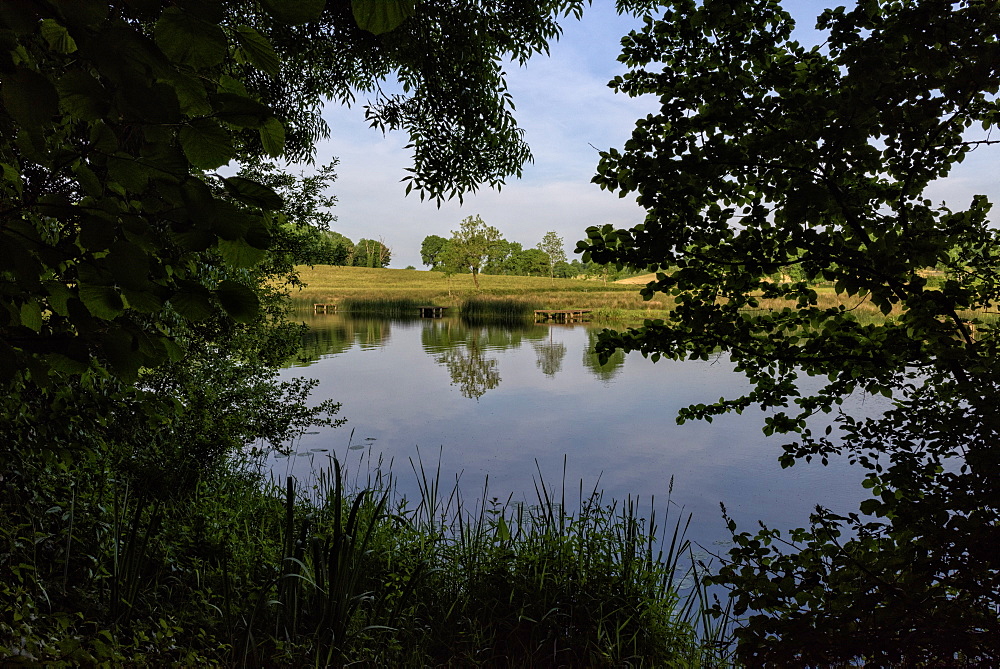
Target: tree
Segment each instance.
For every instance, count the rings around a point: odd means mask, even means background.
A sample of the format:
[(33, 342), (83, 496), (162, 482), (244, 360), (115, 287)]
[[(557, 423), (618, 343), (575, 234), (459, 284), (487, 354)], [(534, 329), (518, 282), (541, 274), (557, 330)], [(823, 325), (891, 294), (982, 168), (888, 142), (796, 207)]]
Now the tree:
[(517, 242), (510, 242), (504, 239), (502, 239), (493, 246), (485, 264), (483, 268), (483, 273), (502, 275), (510, 275), (517, 274), (517, 260), (523, 249), (522, 245)]
[[(510, 175), (520, 177), (522, 165), (532, 157), (513, 116), (513, 105), (505, 80), (504, 63), (515, 61), (522, 65), (533, 55), (547, 52), (549, 42), (561, 35), (560, 16), (580, 16), (590, 0), (553, 0), (541, 3), (520, 2), (514, 7), (484, 0), (424, 0), (418, 3), (396, 1), (394, 5), (407, 7), (409, 16), (397, 28), (372, 35), (367, 26), (359, 26), (353, 6), (363, 2), (331, 2), (306, 25), (276, 25), (265, 33), (283, 64), (279, 74), (255, 82), (277, 104), (281, 116), (290, 120), (290, 137), (301, 138), (300, 146), (309, 147), (327, 132), (319, 100), (328, 99), (353, 105), (359, 92), (375, 96), (365, 104), (366, 115), (374, 128), (406, 131), (413, 154), (413, 170), (406, 179), (406, 189), (439, 201), (474, 191), (482, 184), (500, 188)], [(641, 0), (618, 0), (618, 11), (636, 11), (656, 4)], [(391, 76), (400, 82), (405, 93), (383, 93), (380, 83)], [(310, 151), (304, 148), (295, 155), (303, 159)]]
[[(997, 96), (999, 15), (993, 2), (917, 0), (895, 3), (866, 3), (824, 12), (817, 26), (828, 34), (822, 46), (806, 48), (791, 39), (792, 21), (776, 2), (677, 1), (624, 40), (623, 60), (632, 70), (612, 82), (619, 92), (660, 96), (661, 111), (639, 121), (625, 149), (602, 152), (595, 183), (624, 197), (634, 192), (648, 217), (633, 229), (591, 228), (579, 247), (585, 259), (659, 272), (642, 294), (667, 293), (678, 303), (669, 319), (601, 338), (602, 356), (620, 348), (657, 358), (709, 358), (725, 351), (753, 385), (747, 395), (682, 410), (680, 420), (707, 417), (756, 405), (777, 410), (765, 420), (765, 432), (796, 434), (780, 456), (783, 465), (842, 453), (867, 470), (865, 484), (874, 494), (854, 515), (818, 510), (810, 529), (734, 534), (735, 547), (715, 581), (733, 587), (737, 613), (760, 611), (737, 629), (740, 658), (750, 664), (831, 664), (863, 659), (877, 664), (996, 663), (999, 637), (1000, 561), (981, 547), (1000, 538), (1000, 438), (997, 338), (976, 314), (993, 307), (1000, 296), (1000, 257), (996, 230), (988, 225), (989, 201), (979, 194), (960, 211), (932, 204), (925, 190), (969, 154), (997, 143), (988, 135), (1000, 118)], [(844, 396), (857, 391), (892, 396), (897, 407), (880, 419), (840, 414), (835, 433), (812, 434), (809, 416), (835, 410)], [(932, 289), (921, 272), (940, 263), (953, 278)], [(795, 383), (800, 374), (827, 380), (819, 391), (803, 396)], [(842, 304), (822, 307), (819, 283), (833, 287)], [(777, 283), (767, 277), (793, 266), (804, 279)], [(863, 321), (856, 312), (867, 303), (878, 307), (883, 317)], [(779, 301), (784, 307), (761, 310), (762, 299)]]
[(495, 227), (487, 226), (477, 214), (463, 219), (458, 230), (453, 231), (447, 254), (453, 265), (467, 268), (472, 273), (477, 290), (479, 287), (478, 276), (480, 269), (495, 247), (502, 239), (500, 232)]
[(378, 240), (360, 239), (354, 248), (353, 261), (353, 266), (380, 268), (387, 267), (391, 260), (391, 249), (385, 245), (384, 241)]
[(564, 240), (554, 231), (549, 231), (543, 237), (537, 248), (547, 255), (548, 261), (550, 278), (554, 278), (554, 272), (556, 264), (561, 262), (566, 263), (566, 256), (564, 248)]
[(545, 252), (537, 248), (530, 248), (522, 251), (516, 259), (518, 270), (518, 274), (524, 276), (543, 276), (549, 272), (551, 265), (548, 257)]
[(432, 271), (442, 262), (441, 257), (449, 242), (446, 238), (436, 235), (430, 235), (425, 237), (421, 245), (421, 259), (423, 264), (431, 267)]
[(335, 168), (340, 160), (333, 159), (329, 164), (322, 166), (311, 174), (301, 173), (297, 176), (280, 170), (274, 163), (251, 162), (242, 167), (238, 176), (252, 179), (273, 189), (285, 201), (282, 210), (278, 213), (277, 224), (272, 231), (272, 238), (268, 256), (272, 264), (280, 258), (284, 261), (282, 272), (291, 272), (293, 264), (324, 265), (346, 265), (353, 254), (353, 242), (329, 228), (338, 219), (331, 211), (338, 199), (327, 191), (336, 179)]
[(332, 230), (327, 230), (319, 232), (319, 240), (316, 246), (316, 259), (315, 264), (324, 264), (342, 266), (350, 265), (354, 254), (355, 246), (351, 240), (342, 234)]

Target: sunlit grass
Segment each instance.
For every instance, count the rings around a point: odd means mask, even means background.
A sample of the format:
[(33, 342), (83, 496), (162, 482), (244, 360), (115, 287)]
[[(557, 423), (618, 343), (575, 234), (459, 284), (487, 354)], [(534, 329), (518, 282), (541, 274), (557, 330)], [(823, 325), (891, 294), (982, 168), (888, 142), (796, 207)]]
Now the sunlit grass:
[(666, 296), (645, 302), (634, 284), (605, 283), (600, 280), (554, 279), (535, 277), (480, 275), (480, 290), (476, 289), (471, 274), (447, 276), (442, 272), (326, 266), (297, 268), (307, 287), (292, 294), (292, 299), (297, 306), (310, 308), (315, 303), (343, 305), (347, 309), (352, 300), (374, 301), (408, 299), (416, 305), (437, 305), (459, 308), (471, 301), (505, 300), (533, 305), (531, 309), (560, 309), (583, 308), (605, 311), (622, 320), (641, 320), (648, 317), (664, 317), (671, 302)]
[(489, 297), (473, 297), (464, 301), (460, 307), (460, 312), (463, 318), (477, 321), (512, 322), (531, 320), (535, 309), (539, 308), (534, 302), (519, 298)]
[[(602, 322), (628, 324), (650, 319), (667, 319), (674, 303), (671, 297), (660, 294), (650, 300), (644, 300), (639, 292), (640, 287), (653, 278), (652, 274), (609, 283), (600, 280), (558, 279), (535, 277), (480, 275), (480, 289), (476, 289), (471, 274), (447, 276), (442, 272), (331, 266), (298, 267), (306, 287), (291, 294), (297, 308), (311, 308), (313, 304), (332, 304), (354, 311), (392, 315), (401, 309), (414, 313), (416, 305), (435, 305), (452, 307), (455, 311), (498, 309), (502, 311), (533, 309), (591, 309), (591, 319)], [(880, 323), (886, 318), (865, 296), (838, 295), (831, 284), (814, 285), (819, 310), (844, 307), (861, 323)], [(757, 312), (779, 311), (787, 307), (796, 308), (795, 300), (769, 299), (760, 298)], [(979, 318), (994, 323), (997, 315), (980, 312), (961, 312), (961, 316), (968, 319)], [(902, 310), (898, 306), (890, 312), (889, 317), (898, 316)], [(378, 312), (380, 303), (390, 310)]]

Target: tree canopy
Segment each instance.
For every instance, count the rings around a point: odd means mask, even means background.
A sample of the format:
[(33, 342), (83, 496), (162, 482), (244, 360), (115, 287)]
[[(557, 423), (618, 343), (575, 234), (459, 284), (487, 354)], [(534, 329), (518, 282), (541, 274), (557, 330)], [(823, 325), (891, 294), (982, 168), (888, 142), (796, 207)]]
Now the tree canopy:
[[(816, 26), (827, 34), (823, 44), (808, 49), (792, 39), (792, 18), (774, 1), (677, 0), (624, 39), (621, 59), (631, 70), (611, 83), (626, 95), (659, 95), (660, 111), (639, 120), (623, 150), (603, 151), (595, 183), (624, 197), (633, 194), (648, 213), (643, 223), (631, 229), (591, 228), (579, 248), (590, 259), (658, 271), (643, 293), (668, 293), (678, 304), (669, 319), (600, 338), (604, 356), (617, 349), (676, 359), (728, 356), (753, 384), (746, 395), (685, 409), (679, 419), (706, 418), (755, 405), (776, 410), (766, 418), (766, 433), (797, 432), (780, 457), (783, 465), (842, 454), (867, 469), (865, 485), (875, 494), (856, 514), (817, 513), (813, 527), (784, 536), (777, 530), (741, 534), (717, 581), (734, 587), (737, 613), (760, 611), (738, 629), (742, 659), (752, 663), (837, 663), (863, 657), (875, 662), (978, 661), (997, 656), (999, 564), (979, 547), (999, 541), (997, 342), (993, 322), (982, 316), (996, 306), (1000, 284), (996, 232), (987, 219), (991, 204), (983, 194), (957, 206), (932, 203), (926, 190), (974, 150), (988, 150), (998, 115), (1000, 13), (993, 2), (920, 0), (888, 3), (864, 2), (823, 12)], [(853, 392), (887, 395), (896, 403), (884, 417), (838, 415), (836, 432), (813, 434), (809, 417), (837, 409), (842, 398)], [(885, 318), (862, 322), (851, 307), (866, 301), (878, 306)], [(826, 380), (817, 393), (803, 393), (795, 380), (804, 375)], [(938, 287), (928, 284), (926, 269), (944, 267), (947, 278)], [(825, 284), (841, 297), (832, 307), (820, 294)], [(774, 273), (798, 275), (802, 280), (773, 281)]]
[(421, 255), (421, 260), (423, 264), (429, 266), (433, 269), (439, 265), (442, 261), (442, 256), (450, 240), (438, 235), (428, 235), (422, 242), (420, 251)]
[(391, 249), (381, 240), (366, 239), (362, 238), (358, 242), (354, 247), (352, 259), (353, 266), (384, 268), (388, 266), (391, 261)]
[(477, 215), (467, 217), (461, 222), (458, 230), (453, 231), (445, 255), (445, 263), (456, 270), (460, 268), (466, 268), (472, 273), (476, 287), (479, 287), (478, 275), (494, 248), (502, 239), (500, 232), (495, 228), (488, 225)]
[(549, 231), (544, 235), (537, 248), (547, 255), (548, 261), (550, 278), (554, 277), (554, 273), (556, 265), (561, 262), (566, 263), (566, 257), (563, 239), (554, 231)]

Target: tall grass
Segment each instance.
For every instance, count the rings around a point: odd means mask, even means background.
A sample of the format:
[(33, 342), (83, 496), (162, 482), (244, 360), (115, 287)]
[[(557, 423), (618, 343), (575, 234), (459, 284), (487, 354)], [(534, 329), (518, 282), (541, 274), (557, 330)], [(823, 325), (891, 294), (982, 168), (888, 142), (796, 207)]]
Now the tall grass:
[[(300, 545), (313, 545), (322, 537), (324, 551), (302, 551), (292, 560), (296, 591), (307, 588), (311, 594), (297, 596), (295, 602), (327, 602), (306, 604), (300, 619), (313, 621), (339, 642), (331, 645), (315, 637), (316, 662), (415, 666), (706, 666), (724, 661), (716, 639), (701, 637), (704, 598), (684, 534), (690, 518), (677, 517), (662, 538), (654, 508), (643, 514), (635, 500), (608, 501), (597, 488), (586, 493), (581, 482), (572, 504), (568, 504), (565, 478), (559, 490), (547, 486), (539, 472), (533, 501), (491, 498), (487, 483), (476, 498), (468, 502), (457, 485), (442, 489), (440, 470), (429, 472), (419, 463), (414, 466), (421, 498), (413, 506), (397, 493), (392, 477), (379, 472), (370, 486), (347, 496), (337, 481), (344, 476), (334, 459), (335, 475), (322, 471), (310, 489), (324, 491), (311, 531), (304, 533), (289, 515), (284, 536), (297, 535)], [(338, 615), (321, 617), (316, 610), (333, 607)]]
[(534, 310), (538, 307), (533, 302), (522, 299), (474, 297), (465, 300), (460, 307), (461, 316), (465, 319), (475, 322), (523, 322), (532, 320)]
[(343, 267), (318, 266), (298, 268), (307, 287), (292, 294), (291, 299), (296, 308), (310, 308), (315, 303), (345, 303), (352, 300), (372, 301), (404, 299), (412, 300), (415, 305), (435, 305), (459, 307), (469, 300), (505, 300), (533, 303), (533, 309), (607, 308), (632, 312), (631, 320), (639, 321), (647, 317), (663, 317), (672, 302), (664, 297), (645, 302), (638, 292), (637, 286), (596, 281), (532, 277), (480, 275), (481, 287), (477, 290), (470, 275), (446, 276), (441, 272)]
[(411, 298), (397, 297), (348, 297), (340, 301), (339, 308), (352, 314), (367, 315), (376, 315), (394, 317), (417, 316), (417, 309), (422, 303)]
[(270, 482), (259, 470), (236, 463), (201, 480), (189, 492), (155, 499), (108, 480), (107, 471), (67, 471), (47, 483), (47, 490), (71, 486), (77, 491), (72, 504), (54, 508), (47, 493), (24, 495), (20, 504), (0, 504), (0, 569), (0, 656), (34, 666), (439, 666), (704, 666), (723, 661), (713, 644), (720, 633), (700, 623), (704, 597), (683, 536), (687, 518), (660, 521), (632, 500), (606, 500), (600, 491), (549, 486), (539, 474), (533, 497), (523, 500), (493, 498), (487, 484), (469, 500), (457, 486), (443, 485), (441, 472), (414, 463), (420, 496), (412, 501), (401, 495), (389, 467), (350, 474), (334, 458), (310, 480)]

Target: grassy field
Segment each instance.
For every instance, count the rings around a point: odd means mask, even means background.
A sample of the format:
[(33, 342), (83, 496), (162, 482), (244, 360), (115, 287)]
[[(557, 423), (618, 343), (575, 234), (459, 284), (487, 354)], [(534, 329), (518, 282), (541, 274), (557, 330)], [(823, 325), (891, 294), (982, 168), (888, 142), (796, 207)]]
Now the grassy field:
[(604, 320), (625, 320), (662, 317), (671, 304), (666, 298), (643, 301), (637, 285), (593, 280), (553, 279), (539, 277), (479, 275), (480, 288), (477, 292), (471, 274), (448, 276), (440, 272), (331, 266), (297, 267), (307, 287), (292, 294), (292, 299), (303, 306), (318, 303), (338, 304), (345, 301), (366, 300), (412, 300), (420, 304), (457, 307), (471, 298), (518, 300), (527, 303), (531, 309), (558, 309), (581, 308), (593, 309), (597, 318)]
[[(520, 302), (517, 309), (592, 309), (594, 320), (605, 322), (638, 322), (648, 318), (664, 318), (673, 304), (671, 298), (662, 295), (645, 302), (639, 294), (640, 288), (655, 277), (650, 274), (605, 284), (602, 280), (554, 279), (539, 277), (479, 275), (480, 286), (478, 291), (470, 274), (450, 276), (431, 271), (329, 266), (299, 266), (298, 270), (307, 287), (292, 294), (293, 302), (304, 307), (316, 303), (354, 305), (365, 302), (405, 302), (412, 305), (436, 305), (457, 308), (473, 300), (480, 303), (491, 300)], [(815, 285), (819, 308), (831, 308), (843, 304), (863, 323), (880, 321), (885, 317), (867, 298), (838, 296), (832, 285)], [(760, 310), (779, 310), (791, 304), (782, 300), (761, 300)], [(983, 313), (962, 312), (966, 318), (983, 318)], [(995, 319), (995, 314), (988, 314), (986, 319)], [(891, 315), (900, 314), (898, 306)]]

